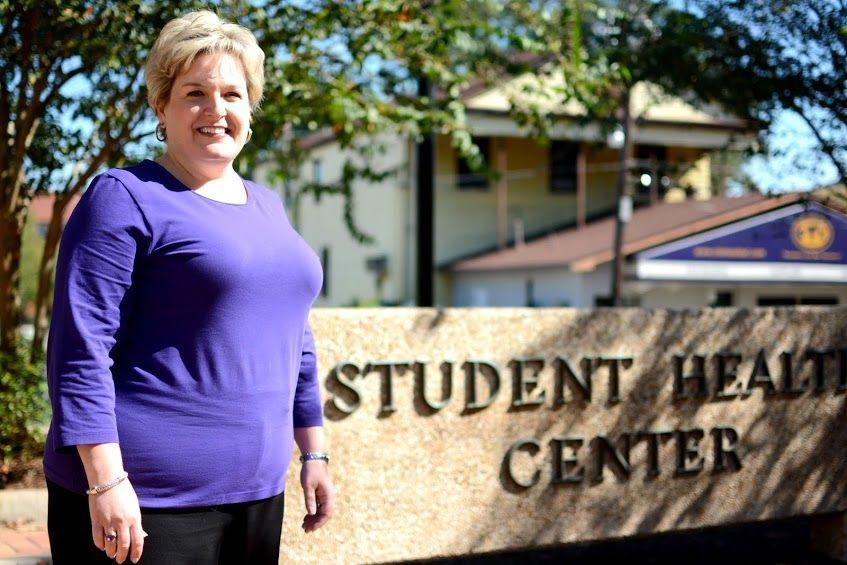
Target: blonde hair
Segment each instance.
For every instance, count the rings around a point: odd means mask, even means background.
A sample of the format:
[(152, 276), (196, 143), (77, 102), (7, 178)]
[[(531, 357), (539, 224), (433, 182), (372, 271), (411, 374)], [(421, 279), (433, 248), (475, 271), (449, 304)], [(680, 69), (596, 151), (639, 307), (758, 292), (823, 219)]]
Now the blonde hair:
[(156, 111), (169, 100), (175, 77), (190, 65), (198, 55), (208, 53), (229, 53), (238, 57), (244, 69), (248, 96), (252, 112), (257, 111), (263, 95), (264, 81), (264, 54), (253, 35), (246, 27), (223, 21), (213, 12), (205, 10), (189, 13), (171, 20), (162, 28), (145, 64), (145, 80), (148, 91), (147, 96), (150, 107)]

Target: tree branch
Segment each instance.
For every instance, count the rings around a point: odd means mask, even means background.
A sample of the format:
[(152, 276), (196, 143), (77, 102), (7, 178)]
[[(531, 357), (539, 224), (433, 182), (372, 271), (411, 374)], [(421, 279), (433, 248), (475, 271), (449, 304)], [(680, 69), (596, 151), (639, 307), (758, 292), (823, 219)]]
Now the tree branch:
[(822, 150), (829, 158), (838, 171), (840, 177), (839, 182), (843, 184), (847, 184), (847, 167), (839, 161), (835, 153), (835, 148), (832, 143), (823, 136), (819, 129), (812, 121), (797, 105), (793, 105), (792, 109), (804, 120), (811, 130), (818, 141)]
[[(23, 15), (19, 21), (19, 32), (22, 37), (22, 42), (20, 54), (20, 62), (18, 92), (17, 104), (15, 113), (16, 125), (27, 104), (26, 90), (33, 60), (31, 56), (32, 39), (35, 29), (35, 13), (30, 12)], [(15, 135), (17, 136), (19, 131), (16, 126)]]

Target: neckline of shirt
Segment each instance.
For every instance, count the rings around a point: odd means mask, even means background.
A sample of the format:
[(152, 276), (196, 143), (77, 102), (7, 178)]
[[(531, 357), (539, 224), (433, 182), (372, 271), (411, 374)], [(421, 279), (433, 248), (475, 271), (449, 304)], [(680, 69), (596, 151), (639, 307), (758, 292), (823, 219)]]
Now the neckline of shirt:
[(252, 203), (254, 196), (248, 187), (248, 183), (239, 177), (244, 187), (247, 199), (244, 203), (235, 203), (222, 201), (205, 196), (197, 192), (186, 185), (176, 177), (165, 167), (156, 161), (149, 159), (144, 159), (145, 162), (151, 163), (157, 168), (163, 172), (166, 176), (185, 190), (207, 201), (227, 206), (241, 207), (245, 207)]

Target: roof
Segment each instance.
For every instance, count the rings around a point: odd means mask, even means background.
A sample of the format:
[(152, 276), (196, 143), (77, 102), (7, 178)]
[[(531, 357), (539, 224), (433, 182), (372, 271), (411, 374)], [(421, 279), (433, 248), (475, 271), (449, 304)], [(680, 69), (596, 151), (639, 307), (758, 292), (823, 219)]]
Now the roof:
[[(623, 252), (627, 255), (674, 240), (799, 201), (807, 196), (801, 193), (791, 193), (773, 197), (754, 192), (740, 197), (715, 197), (708, 200), (688, 200), (681, 202), (665, 202), (635, 210), (625, 230)], [(454, 272), (495, 271), (534, 268), (565, 267), (577, 272), (594, 270), (597, 266), (613, 259), (613, 245), (616, 217), (610, 216), (589, 223), (582, 227), (563, 230), (517, 246), (486, 252), (476, 256), (459, 260), (448, 265), (447, 269)]]
[(824, 205), (837, 210), (847, 215), (847, 187), (843, 184), (837, 183), (832, 185), (821, 187), (813, 190), (811, 194), (814, 199)]
[[(558, 83), (563, 79), (561, 73), (540, 83), (541, 79), (534, 71), (525, 71), (521, 74), (503, 71), (493, 80), (487, 81), (480, 77), (473, 77), (461, 91), (459, 97), (465, 104), (467, 114), (485, 114), (508, 115), (511, 95), (530, 101), (539, 109), (558, 116), (560, 120), (582, 121), (587, 110), (573, 99), (563, 103), (558, 100), (557, 89), (564, 86)], [(635, 85), (632, 94), (632, 110), (638, 117), (638, 126), (699, 127), (720, 129), (738, 132), (753, 132), (758, 126), (748, 120), (742, 119), (722, 111), (716, 105), (708, 104), (696, 108), (680, 98), (666, 95), (658, 85), (642, 82)], [(297, 142), (302, 150), (310, 150), (335, 140), (336, 132), (330, 127), (326, 126), (299, 137)], [(516, 53), (509, 58), (514, 71), (520, 68), (539, 69), (554, 60), (553, 56), (528, 53)], [(446, 95), (441, 89), (435, 89), (431, 96), (436, 99), (443, 99)], [(530, 95), (526, 93), (527, 88), (536, 94)]]

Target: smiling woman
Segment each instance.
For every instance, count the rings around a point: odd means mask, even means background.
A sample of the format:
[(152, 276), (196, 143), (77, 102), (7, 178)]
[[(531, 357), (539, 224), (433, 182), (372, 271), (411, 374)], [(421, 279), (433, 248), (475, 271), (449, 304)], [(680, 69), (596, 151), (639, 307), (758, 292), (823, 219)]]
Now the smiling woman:
[(147, 564), (278, 563), (286, 474), (295, 441), (302, 452), (300, 477), (307, 513), (301, 526), (307, 533), (322, 527), (333, 514), (335, 495), (328, 469), (313, 335), (308, 323), (309, 310), (322, 285), (321, 261), (290, 225), (282, 201), (274, 191), (238, 176), (232, 163), (250, 137), (250, 122), (262, 96), (264, 56), (251, 32), (207, 12), (195, 12), (169, 22), (161, 32), (146, 64), (149, 103), (158, 117), (157, 137), (168, 145), (162, 158), (107, 171), (92, 181), (66, 224), (57, 259), (53, 310), (47, 348), (47, 369), (53, 415), (43, 462), (49, 490), (48, 529), (54, 563), (122, 563), (126, 559)]
[(238, 58), (228, 53), (204, 53), (197, 56), (187, 68), (175, 78), (169, 98), (155, 107), (163, 135), (167, 140), (168, 149), (160, 162), (188, 186), (210, 197), (228, 201), (234, 198), (246, 199), (234, 193), (240, 185), (231, 169), (231, 164), (249, 138), (250, 108), (247, 85), (242, 65)]
[(250, 138), (250, 115), (258, 109), (263, 94), (264, 82), (263, 68), (264, 55), (250, 31), (238, 25), (223, 23), (211, 12), (199, 12), (170, 22), (162, 31), (145, 66), (149, 103), (156, 113), (158, 121), (157, 134), (160, 140), (167, 141), (168, 149), (159, 162), (187, 186), (211, 198), (233, 203), (246, 201), (246, 196), (230, 165)]

